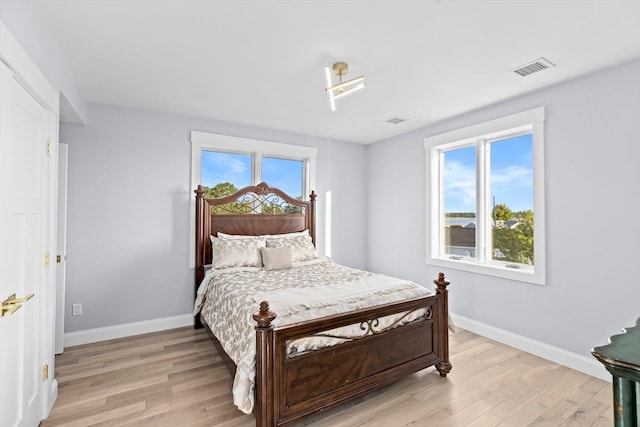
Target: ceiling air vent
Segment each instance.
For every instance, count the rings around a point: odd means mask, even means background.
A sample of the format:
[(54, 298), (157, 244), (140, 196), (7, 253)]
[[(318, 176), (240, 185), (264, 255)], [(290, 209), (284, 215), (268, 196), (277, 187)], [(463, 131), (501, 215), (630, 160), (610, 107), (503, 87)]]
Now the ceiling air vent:
[(512, 70), (515, 73), (523, 77), (527, 76), (534, 73), (544, 70), (551, 67), (555, 67), (556, 65), (546, 59), (541, 57), (541, 58), (535, 60), (524, 65), (518, 67)]

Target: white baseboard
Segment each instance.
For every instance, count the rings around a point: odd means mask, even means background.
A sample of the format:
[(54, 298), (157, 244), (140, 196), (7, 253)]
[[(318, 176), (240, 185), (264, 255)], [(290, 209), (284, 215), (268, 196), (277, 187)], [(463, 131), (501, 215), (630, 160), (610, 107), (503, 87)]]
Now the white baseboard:
[(573, 353), (557, 347), (519, 335), (461, 316), (452, 313), (451, 317), (455, 326), (532, 354), (600, 379), (610, 382), (612, 381), (612, 377), (602, 364), (595, 360), (579, 354)]
[(113, 326), (86, 330), (66, 333), (64, 335), (64, 348), (68, 347), (131, 336), (141, 334), (188, 326), (193, 325), (194, 319), (193, 314), (187, 314), (183, 315), (156, 319)]

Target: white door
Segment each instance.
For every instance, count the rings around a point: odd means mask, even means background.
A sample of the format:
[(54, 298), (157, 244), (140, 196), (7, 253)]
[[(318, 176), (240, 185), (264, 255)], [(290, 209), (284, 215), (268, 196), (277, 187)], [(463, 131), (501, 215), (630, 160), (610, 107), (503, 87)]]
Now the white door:
[(43, 378), (43, 354), (45, 354), (42, 325), (43, 317), (47, 313), (46, 300), (47, 268), (45, 264), (45, 254), (49, 237), (48, 210), (50, 193), (49, 172), (50, 162), (47, 156), (47, 140), (50, 131), (47, 127), (47, 112), (15, 79), (9, 69), (0, 61), (0, 302), (14, 293), (18, 299), (33, 294), (31, 299), (23, 303), (20, 308), (9, 314), (17, 305), (11, 305), (0, 319), (0, 426), (17, 427), (36, 426), (45, 415), (43, 411), (47, 398)]

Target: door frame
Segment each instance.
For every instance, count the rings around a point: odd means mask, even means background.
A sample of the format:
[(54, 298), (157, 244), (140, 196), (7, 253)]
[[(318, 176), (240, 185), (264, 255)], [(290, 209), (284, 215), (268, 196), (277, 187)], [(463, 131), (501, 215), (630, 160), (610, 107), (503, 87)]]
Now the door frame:
[(66, 236), (67, 214), (67, 188), (68, 166), (68, 144), (64, 143), (58, 143), (57, 197), (56, 254), (56, 288), (55, 330), (54, 349), (54, 354), (62, 354), (64, 350), (64, 332), (65, 310), (66, 264)]

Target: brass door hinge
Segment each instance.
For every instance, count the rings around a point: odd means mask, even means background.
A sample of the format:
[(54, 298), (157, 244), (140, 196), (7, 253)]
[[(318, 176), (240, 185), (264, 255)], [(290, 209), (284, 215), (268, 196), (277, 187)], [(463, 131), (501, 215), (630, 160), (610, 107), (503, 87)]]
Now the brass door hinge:
[(42, 381), (44, 381), (48, 380), (48, 364), (46, 364), (43, 366), (42, 373)]
[(51, 140), (48, 140), (47, 142), (47, 146), (46, 153), (47, 151), (47, 156), (52, 156), (53, 154), (53, 145)]
[(45, 252), (44, 261), (44, 267), (47, 268), (49, 267), (50, 263), (50, 254), (49, 252)]

